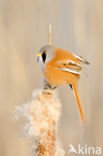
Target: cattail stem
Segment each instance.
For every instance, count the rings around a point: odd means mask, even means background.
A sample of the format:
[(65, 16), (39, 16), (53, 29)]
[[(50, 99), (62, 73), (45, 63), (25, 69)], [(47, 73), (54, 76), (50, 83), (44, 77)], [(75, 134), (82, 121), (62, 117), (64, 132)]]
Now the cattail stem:
[(48, 43), (50, 46), (52, 42), (51, 41), (51, 32), (52, 28), (51, 27), (51, 23), (49, 26), (49, 36)]
[[(32, 100), (27, 104), (22, 105), (21, 107), (17, 107), (17, 119), (21, 120), (22, 116), (24, 121), (25, 118), (25, 122), (23, 128), (23, 129), (25, 136), (30, 138), (32, 142), (33, 155), (36, 156), (64, 156), (64, 152), (60, 146), (60, 143), (58, 143), (57, 138), (57, 132), (58, 122), (60, 117), (61, 111), (61, 104), (59, 100), (56, 92), (45, 79), (43, 89), (35, 91), (34, 92)], [(49, 26), (49, 38), (48, 43), (50, 46), (51, 42), (51, 23)]]
[(58, 143), (57, 138), (57, 134), (58, 122), (60, 117), (61, 111), (61, 104), (58, 98), (57, 94), (55, 90), (47, 89), (42, 89), (40, 90), (34, 91), (34, 93), (32, 101), (20, 107), (18, 107), (19, 117), (23, 116), (23, 117), (25, 120), (25, 124), (23, 128), (25, 133), (27, 137), (29, 137), (32, 141), (33, 152), (34, 156), (64, 156), (64, 152)]

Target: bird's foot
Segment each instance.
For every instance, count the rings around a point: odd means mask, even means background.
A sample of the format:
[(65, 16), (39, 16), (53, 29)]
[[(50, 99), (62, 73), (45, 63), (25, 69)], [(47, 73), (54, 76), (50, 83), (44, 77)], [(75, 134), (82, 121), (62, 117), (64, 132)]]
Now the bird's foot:
[(44, 89), (51, 89), (52, 90), (58, 88), (55, 86), (53, 86), (48, 83), (47, 80), (44, 80)]

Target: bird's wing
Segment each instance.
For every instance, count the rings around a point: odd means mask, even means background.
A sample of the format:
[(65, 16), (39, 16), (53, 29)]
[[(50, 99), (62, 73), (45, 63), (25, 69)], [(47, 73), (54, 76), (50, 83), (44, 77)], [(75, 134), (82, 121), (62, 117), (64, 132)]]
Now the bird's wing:
[(75, 74), (84, 75), (84, 73), (82, 71), (82, 66), (78, 63), (72, 60), (61, 60), (56, 62), (57, 64), (57, 68), (63, 71), (68, 72)]
[(81, 56), (79, 56), (75, 54), (72, 55), (75, 57), (81, 62), (88, 65), (90, 64), (88, 61)]

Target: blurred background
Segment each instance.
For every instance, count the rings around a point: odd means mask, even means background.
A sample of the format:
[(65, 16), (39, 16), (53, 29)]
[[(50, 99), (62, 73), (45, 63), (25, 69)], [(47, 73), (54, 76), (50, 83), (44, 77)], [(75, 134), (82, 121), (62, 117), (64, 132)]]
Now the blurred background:
[(69, 144), (71, 144), (77, 148), (77, 144), (92, 146), (98, 146), (103, 148), (103, 94), (103, 63), (103, 0), (42, 0), (0, 0), (0, 156), (26, 156), (31, 155), (30, 150), (31, 148), (27, 139), (20, 137), (18, 132), (12, 121), (14, 115), (15, 107), (19, 105), (19, 106), (27, 102), (32, 99), (32, 91), (41, 87), (42, 78), (43, 76), (39, 66), (36, 61), (36, 55), (41, 47), (42, 46), (48, 43), (48, 26), (51, 22), (52, 26), (52, 44), (62, 48), (67, 49), (86, 58), (90, 62), (90, 66), (86, 67), (86, 71), (89, 77), (81, 77), (79, 84), (79, 88), (82, 101), (85, 109), (86, 121), (87, 121), (85, 125), (82, 124), (79, 114), (76, 101), (71, 89), (68, 87), (61, 87), (58, 89), (59, 93), (62, 103), (62, 114), (58, 133), (63, 147), (66, 152), (66, 156), (69, 155), (74, 155), (68, 153), (69, 149)]

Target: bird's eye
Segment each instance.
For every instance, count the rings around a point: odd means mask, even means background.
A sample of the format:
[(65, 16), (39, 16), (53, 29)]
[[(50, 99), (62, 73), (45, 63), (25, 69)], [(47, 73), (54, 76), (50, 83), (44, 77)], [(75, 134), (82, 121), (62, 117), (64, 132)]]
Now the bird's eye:
[(46, 57), (46, 52), (43, 52), (42, 55), (43, 62), (45, 63)]

